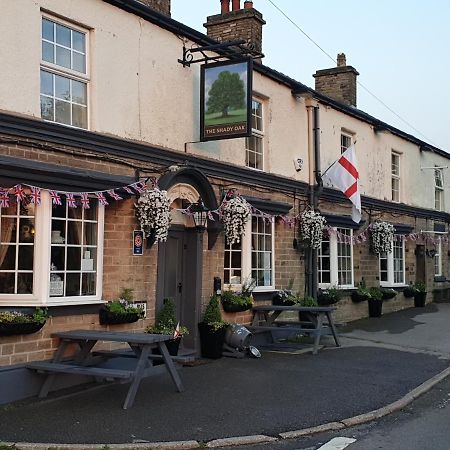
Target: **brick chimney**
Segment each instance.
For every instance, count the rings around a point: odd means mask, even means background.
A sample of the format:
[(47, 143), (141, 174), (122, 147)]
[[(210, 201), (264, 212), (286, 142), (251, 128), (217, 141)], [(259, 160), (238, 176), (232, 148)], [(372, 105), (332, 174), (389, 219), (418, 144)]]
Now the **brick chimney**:
[(170, 17), (171, 15), (171, 0), (138, 0), (142, 3), (158, 12)]
[(265, 22), (261, 13), (253, 8), (253, 1), (244, 1), (244, 8), (241, 8), (241, 0), (231, 0), (232, 8), (230, 12), (230, 0), (220, 0), (221, 6), (221, 14), (219, 14), (207, 17), (207, 21), (204, 25), (207, 29), (207, 35), (212, 38), (220, 42), (227, 42), (242, 39), (246, 41), (248, 45), (252, 45), (255, 49), (255, 53), (262, 53), (262, 28)]
[(346, 57), (344, 53), (337, 54), (337, 67), (328, 69), (318, 70), (313, 76), (315, 79), (315, 90), (327, 96), (344, 104), (357, 107), (357, 77), (359, 74), (355, 68), (346, 64)]

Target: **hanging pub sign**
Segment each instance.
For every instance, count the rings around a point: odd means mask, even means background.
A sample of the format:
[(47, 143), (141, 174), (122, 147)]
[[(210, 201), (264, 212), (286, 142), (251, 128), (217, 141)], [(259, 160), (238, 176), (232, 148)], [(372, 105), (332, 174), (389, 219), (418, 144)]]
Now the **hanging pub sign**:
[(243, 59), (239, 61), (229, 61), (203, 65), (201, 69), (200, 116), (200, 140), (205, 141), (223, 139), (227, 139), (250, 136), (252, 126), (251, 122), (252, 106), (252, 75), (253, 65), (251, 59)]
[(144, 235), (143, 231), (139, 230), (134, 230), (133, 233), (133, 256), (142, 256), (143, 254), (143, 243)]

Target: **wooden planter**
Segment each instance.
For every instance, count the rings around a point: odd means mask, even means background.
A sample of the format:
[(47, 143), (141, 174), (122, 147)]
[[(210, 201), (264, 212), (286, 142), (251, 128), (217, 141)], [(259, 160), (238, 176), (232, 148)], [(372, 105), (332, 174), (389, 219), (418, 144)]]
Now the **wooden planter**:
[(25, 334), (30, 334), (38, 332), (45, 324), (45, 322), (40, 323), (40, 322), (15, 323), (0, 323), (0, 336), (5, 336)]
[(104, 325), (111, 324), (115, 324), (132, 323), (137, 321), (140, 317), (139, 313), (135, 313), (133, 312), (120, 314), (112, 313), (105, 308), (101, 308), (99, 311), (99, 316), (100, 324)]

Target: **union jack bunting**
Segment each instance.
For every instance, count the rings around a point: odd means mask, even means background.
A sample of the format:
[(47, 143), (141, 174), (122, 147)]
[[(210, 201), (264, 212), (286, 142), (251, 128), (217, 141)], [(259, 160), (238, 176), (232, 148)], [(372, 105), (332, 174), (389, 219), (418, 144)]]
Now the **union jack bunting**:
[(9, 195), (8, 191), (0, 191), (0, 208), (7, 208), (10, 206), (10, 202)]
[(21, 185), (20, 184), (15, 186), (14, 187), (14, 194), (16, 197), (18, 203), (23, 201), (26, 198), (24, 189), (23, 189)]
[(41, 192), (40, 188), (35, 187), (31, 187), (31, 189), (30, 200), (32, 204), (39, 205), (41, 204)]
[(61, 198), (59, 194), (55, 191), (50, 190), (49, 193), (51, 197), (53, 206), (54, 205), (62, 205)]
[(70, 208), (77, 208), (76, 203), (76, 201), (73, 193), (66, 193), (67, 203)]
[(98, 192), (95, 194), (98, 199), (100, 204), (105, 206), (109, 204), (104, 195), (103, 192)]
[(123, 189), (128, 193), (132, 195), (133, 195), (136, 193), (131, 189), (132, 188), (128, 186), (124, 186)]
[(90, 209), (89, 198), (87, 193), (81, 193), (81, 204), (83, 209)]
[(136, 191), (140, 193), (144, 193), (147, 187), (145, 183), (143, 182), (136, 182), (131, 185)]
[(110, 190), (106, 192), (115, 200), (122, 200), (122, 197), (113, 190)]

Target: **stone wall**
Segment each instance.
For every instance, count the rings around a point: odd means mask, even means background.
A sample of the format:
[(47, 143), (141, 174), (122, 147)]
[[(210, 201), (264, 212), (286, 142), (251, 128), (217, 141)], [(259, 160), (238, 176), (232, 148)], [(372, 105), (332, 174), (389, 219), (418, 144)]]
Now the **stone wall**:
[(157, 11), (170, 17), (171, 15), (171, 0), (138, 0), (142, 3)]

